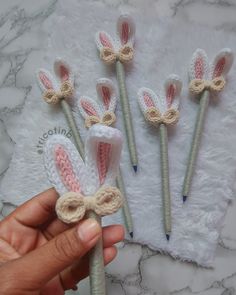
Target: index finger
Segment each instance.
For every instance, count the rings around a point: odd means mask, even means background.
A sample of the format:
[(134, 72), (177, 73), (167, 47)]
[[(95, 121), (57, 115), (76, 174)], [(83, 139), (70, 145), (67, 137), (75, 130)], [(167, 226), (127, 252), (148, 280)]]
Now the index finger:
[(14, 210), (7, 218), (7, 219), (12, 218), (16, 220), (20, 223), (26, 226), (35, 227), (39, 226), (43, 224), (51, 219), (55, 217), (55, 205), (57, 200), (59, 196), (57, 192), (56, 192), (54, 188), (51, 188), (37, 195), (31, 199)]

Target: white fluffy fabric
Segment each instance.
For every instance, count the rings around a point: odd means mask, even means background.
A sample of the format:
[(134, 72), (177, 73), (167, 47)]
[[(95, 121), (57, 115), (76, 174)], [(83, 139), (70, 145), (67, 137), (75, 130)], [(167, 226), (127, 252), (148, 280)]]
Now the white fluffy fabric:
[[(135, 175), (129, 161), (128, 150), (126, 144), (124, 146), (121, 166), (134, 223), (134, 242), (138, 242), (184, 260), (193, 261), (200, 265), (208, 267), (213, 265), (215, 249), (229, 200), (235, 195), (236, 154), (235, 150), (236, 134), (235, 130), (236, 118), (236, 101), (235, 66), (229, 73), (225, 90), (216, 98), (212, 97), (208, 111), (190, 197), (183, 206), (181, 192), (194, 125), (199, 103), (189, 98), (187, 69), (192, 53), (199, 47), (205, 49), (210, 59), (223, 47), (235, 48), (236, 40), (235, 35), (185, 23), (174, 18), (172, 24), (157, 18), (150, 7), (148, 15), (143, 14), (142, 0), (131, 12), (136, 22), (135, 58), (133, 64), (127, 68), (127, 84), (134, 124), (139, 160), (138, 173)], [(60, 1), (56, 12), (42, 29), (48, 32), (49, 44), (42, 67), (51, 70), (55, 57), (59, 55), (68, 61), (75, 70), (78, 96), (85, 95), (96, 97), (95, 83), (98, 78), (109, 77), (116, 83), (114, 67), (105, 67), (99, 59), (93, 36), (99, 28), (114, 36), (118, 11), (98, 1), (72, 0), (68, 6), (67, 1)], [(41, 148), (37, 147), (39, 138), (53, 132), (54, 128), (59, 132), (59, 127), (68, 129), (63, 115), (59, 109), (51, 107), (42, 100), (40, 91), (35, 83), (18, 125), (12, 134), (16, 144), (15, 152), (9, 169), (2, 183), (1, 192), (6, 199), (16, 204), (21, 203), (50, 186), (44, 169)], [(166, 241), (163, 226), (161, 188), (159, 132), (147, 124), (140, 111), (137, 100), (137, 90), (143, 86), (148, 87), (157, 92), (162, 88), (165, 78), (172, 73), (178, 74), (183, 79), (183, 88), (180, 105), (180, 121), (176, 126), (168, 129), (169, 143), (170, 182), (171, 187), (173, 228), (170, 241)], [(118, 119), (117, 127), (123, 131), (122, 114), (118, 103), (117, 115)], [(83, 120), (76, 114), (83, 138), (86, 136)], [(121, 220), (121, 216), (118, 214), (105, 222), (116, 222)]]

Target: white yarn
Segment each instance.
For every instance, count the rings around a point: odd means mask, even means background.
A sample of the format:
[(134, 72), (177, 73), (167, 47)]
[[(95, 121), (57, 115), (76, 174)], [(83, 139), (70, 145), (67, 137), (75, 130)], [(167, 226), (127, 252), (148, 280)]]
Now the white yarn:
[(99, 176), (98, 178), (97, 159), (97, 146), (99, 142), (107, 143), (112, 144), (109, 157), (109, 164), (107, 170), (106, 177), (103, 185), (114, 185), (115, 178), (116, 178), (119, 166), (120, 160), (120, 156), (122, 144), (122, 137), (120, 131), (114, 128), (98, 124), (94, 124), (89, 130), (85, 148), (86, 148), (85, 157), (85, 163), (87, 163), (87, 182), (85, 190), (85, 194), (94, 194), (96, 190), (100, 187)]
[(96, 85), (97, 95), (100, 101), (101, 107), (103, 110), (103, 115), (106, 110), (105, 105), (103, 99), (101, 90), (103, 86), (107, 87), (109, 90), (110, 96), (110, 100), (109, 105), (107, 111), (115, 112), (116, 107), (117, 103), (117, 99), (115, 91), (115, 87), (112, 81), (113, 80), (111, 80), (107, 78), (100, 78), (99, 80), (98, 78)]
[(84, 163), (75, 147), (69, 139), (61, 135), (54, 135), (46, 142), (44, 149), (44, 161), (46, 170), (50, 181), (60, 195), (64, 194), (69, 191), (64, 184), (60, 176), (60, 173), (55, 162), (55, 149), (59, 144), (65, 150), (68, 156), (77, 180), (81, 188), (81, 192), (85, 195), (90, 195), (95, 193), (100, 186), (97, 164), (97, 147), (99, 142), (111, 143), (111, 151), (109, 159), (109, 163), (105, 181), (104, 180), (104, 185), (113, 185), (116, 177), (119, 165), (122, 142), (122, 137), (120, 131), (106, 126), (97, 124), (97, 125), (90, 128), (85, 146), (85, 163)]
[[(164, 84), (164, 93), (162, 93), (161, 97), (162, 101), (163, 111), (166, 111), (170, 108), (177, 110), (178, 110), (179, 106), (181, 93), (182, 87), (182, 81), (178, 75), (172, 74), (166, 79), (166, 80)], [(166, 93), (170, 85), (174, 85), (175, 87), (175, 92), (173, 100), (170, 107), (169, 106), (168, 108), (167, 102)]]
[(228, 73), (232, 66), (234, 58), (234, 55), (231, 49), (227, 48), (221, 49), (214, 59), (211, 65), (210, 66), (210, 78), (214, 78), (212, 77), (215, 67), (215, 66), (219, 60), (223, 57), (225, 57), (226, 63), (224, 67), (224, 69), (222, 73), (222, 76), (225, 77), (227, 73)]
[[(83, 102), (87, 102), (85, 103), (93, 108), (95, 108), (94, 109), (101, 120), (105, 113), (107, 111), (115, 112), (117, 101), (115, 90), (113, 82), (109, 79), (105, 78), (101, 78), (97, 80), (96, 86), (97, 96), (99, 100), (99, 103), (89, 97), (85, 96), (81, 96), (79, 100), (78, 101), (78, 108), (81, 114), (84, 119), (88, 118), (90, 116), (85, 110), (83, 106)], [(110, 94), (110, 98), (109, 105), (108, 109), (106, 110), (101, 91), (101, 89), (103, 86), (107, 87), (109, 90)]]
[(213, 74), (215, 67), (215, 66), (219, 60), (223, 57), (225, 57), (226, 63), (224, 69), (222, 73), (222, 75), (224, 78), (229, 71), (233, 63), (233, 54), (231, 49), (227, 48), (225, 48), (219, 51), (219, 52), (215, 57), (212, 63), (210, 64), (209, 65), (208, 58), (206, 52), (202, 49), (198, 48), (193, 54), (190, 64), (189, 71), (189, 75), (190, 81), (196, 78), (195, 65), (196, 62), (199, 57), (203, 58), (202, 59), (204, 64), (203, 69), (203, 75), (202, 79), (208, 80), (213, 78)]
[(156, 108), (160, 109), (161, 107), (160, 102), (160, 98), (152, 89), (145, 87), (143, 87), (139, 89), (137, 95), (139, 105), (143, 113), (145, 114), (148, 108), (145, 102), (144, 101), (144, 96), (145, 94), (149, 96), (147, 97), (150, 97), (154, 104)]
[(86, 185), (86, 180), (85, 182), (86, 174), (86, 169), (84, 163), (79, 154), (77, 150), (70, 140), (64, 136), (60, 135), (52, 135), (46, 143), (44, 147), (44, 163), (48, 177), (51, 183), (55, 188), (60, 195), (62, 195), (69, 191), (61, 179), (60, 173), (56, 165), (55, 158), (55, 148), (59, 145), (63, 147), (67, 154), (69, 158), (71, 164), (76, 175), (82, 190), (83, 191)]
[(83, 103), (85, 103), (94, 109), (99, 118), (101, 118), (103, 113), (103, 111), (100, 105), (93, 99), (87, 96), (81, 96), (78, 101), (78, 108), (80, 112), (80, 113), (84, 119), (88, 118), (90, 116), (85, 110), (83, 106)]
[[(137, 94), (140, 107), (144, 115), (148, 109), (148, 107), (145, 102), (144, 98), (145, 94), (152, 100), (155, 107), (157, 109), (163, 114), (169, 109), (173, 109), (178, 110), (179, 106), (180, 98), (180, 94), (182, 87), (182, 82), (180, 78), (176, 75), (172, 74), (167, 79), (164, 84), (164, 90), (160, 91), (160, 95), (156, 94), (153, 90), (149, 89), (150, 88), (143, 87), (139, 89)], [(174, 97), (170, 106), (168, 107), (167, 103), (166, 92), (168, 88), (171, 84), (175, 86), (175, 92)]]
[(195, 67), (196, 60), (201, 57), (201, 58), (203, 62), (203, 79), (208, 79), (209, 75), (209, 65), (208, 58), (206, 53), (203, 49), (199, 49), (199, 48), (193, 53), (192, 58), (190, 62), (189, 71), (189, 77), (190, 81), (196, 78)]
[(125, 45), (129, 45), (132, 49), (134, 45), (135, 31), (135, 25), (134, 21), (131, 16), (127, 14), (123, 14), (122, 16), (121, 14), (117, 21), (117, 34), (116, 38), (113, 39), (108, 33), (102, 30), (103, 31), (98, 31), (95, 35), (95, 42), (99, 51), (101, 51), (104, 47), (100, 39), (100, 34), (103, 34), (106, 38), (111, 44), (116, 53), (118, 53), (121, 48), (124, 44), (122, 44), (122, 36), (121, 38), (122, 32), (122, 25), (125, 21), (129, 26), (129, 37)]
[(69, 74), (69, 76), (68, 81), (72, 84), (70, 85), (74, 85), (74, 75), (70, 67), (65, 61), (60, 58), (56, 58), (55, 62), (54, 63), (54, 68), (55, 76), (51, 74), (48, 70), (42, 68), (37, 71), (36, 74), (37, 80), (40, 88), (43, 93), (46, 91), (47, 91), (47, 89), (40, 78), (40, 73), (43, 73), (52, 84), (54, 90), (59, 91), (60, 89), (61, 83), (63, 82), (60, 76), (59, 69), (59, 68), (61, 65), (65, 67), (67, 70)]

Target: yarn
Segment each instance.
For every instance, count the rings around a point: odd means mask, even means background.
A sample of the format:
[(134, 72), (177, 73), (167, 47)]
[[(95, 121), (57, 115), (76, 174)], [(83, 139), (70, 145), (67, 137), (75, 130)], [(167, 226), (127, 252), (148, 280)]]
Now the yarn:
[(59, 198), (56, 204), (56, 209), (57, 215), (59, 219), (66, 223), (73, 223), (78, 221), (82, 219), (85, 215), (86, 211), (91, 211), (95, 212), (98, 216), (104, 216), (112, 214), (118, 211), (118, 209), (122, 207), (123, 203), (123, 198), (121, 192), (116, 187), (108, 186), (103, 186), (93, 195), (84, 197), (81, 193), (77, 192), (69, 192), (65, 194)]
[(144, 115), (146, 120), (150, 123), (155, 126), (158, 126), (159, 124), (172, 125), (176, 124), (178, 122), (179, 118), (179, 111), (174, 109), (169, 109), (165, 112), (162, 115), (161, 112), (155, 107), (151, 107), (147, 109)]
[(74, 89), (70, 82), (69, 81), (65, 81), (61, 84), (60, 91), (57, 91), (53, 89), (49, 89), (45, 91), (43, 97), (45, 101), (49, 104), (56, 104), (63, 99), (65, 99), (69, 98), (73, 95)]
[(222, 91), (225, 85), (225, 79), (222, 77), (217, 77), (212, 80), (196, 79), (194, 79), (190, 82), (189, 87), (190, 92), (194, 94), (199, 94), (203, 92), (205, 90), (215, 91), (218, 92)]

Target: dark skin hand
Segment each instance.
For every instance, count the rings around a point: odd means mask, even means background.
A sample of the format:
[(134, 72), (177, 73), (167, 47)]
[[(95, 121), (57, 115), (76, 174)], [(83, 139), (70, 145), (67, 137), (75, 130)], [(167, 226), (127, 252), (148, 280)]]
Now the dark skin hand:
[(84, 220), (73, 226), (64, 224), (56, 217), (55, 210), (55, 206), (58, 196), (54, 189), (50, 189), (32, 198), (21, 206), (0, 222), (0, 286), (1, 294), (7, 295), (10, 294), (18, 295), (22, 294), (37, 295), (62, 295), (66, 289), (75, 289), (78, 282), (88, 276), (88, 252), (96, 243), (101, 236), (103, 238), (104, 254), (104, 264), (106, 265), (114, 259), (117, 253), (116, 247), (113, 245), (123, 240), (124, 236), (124, 228), (120, 225), (114, 225), (102, 228), (99, 225), (95, 220), (91, 219)]

